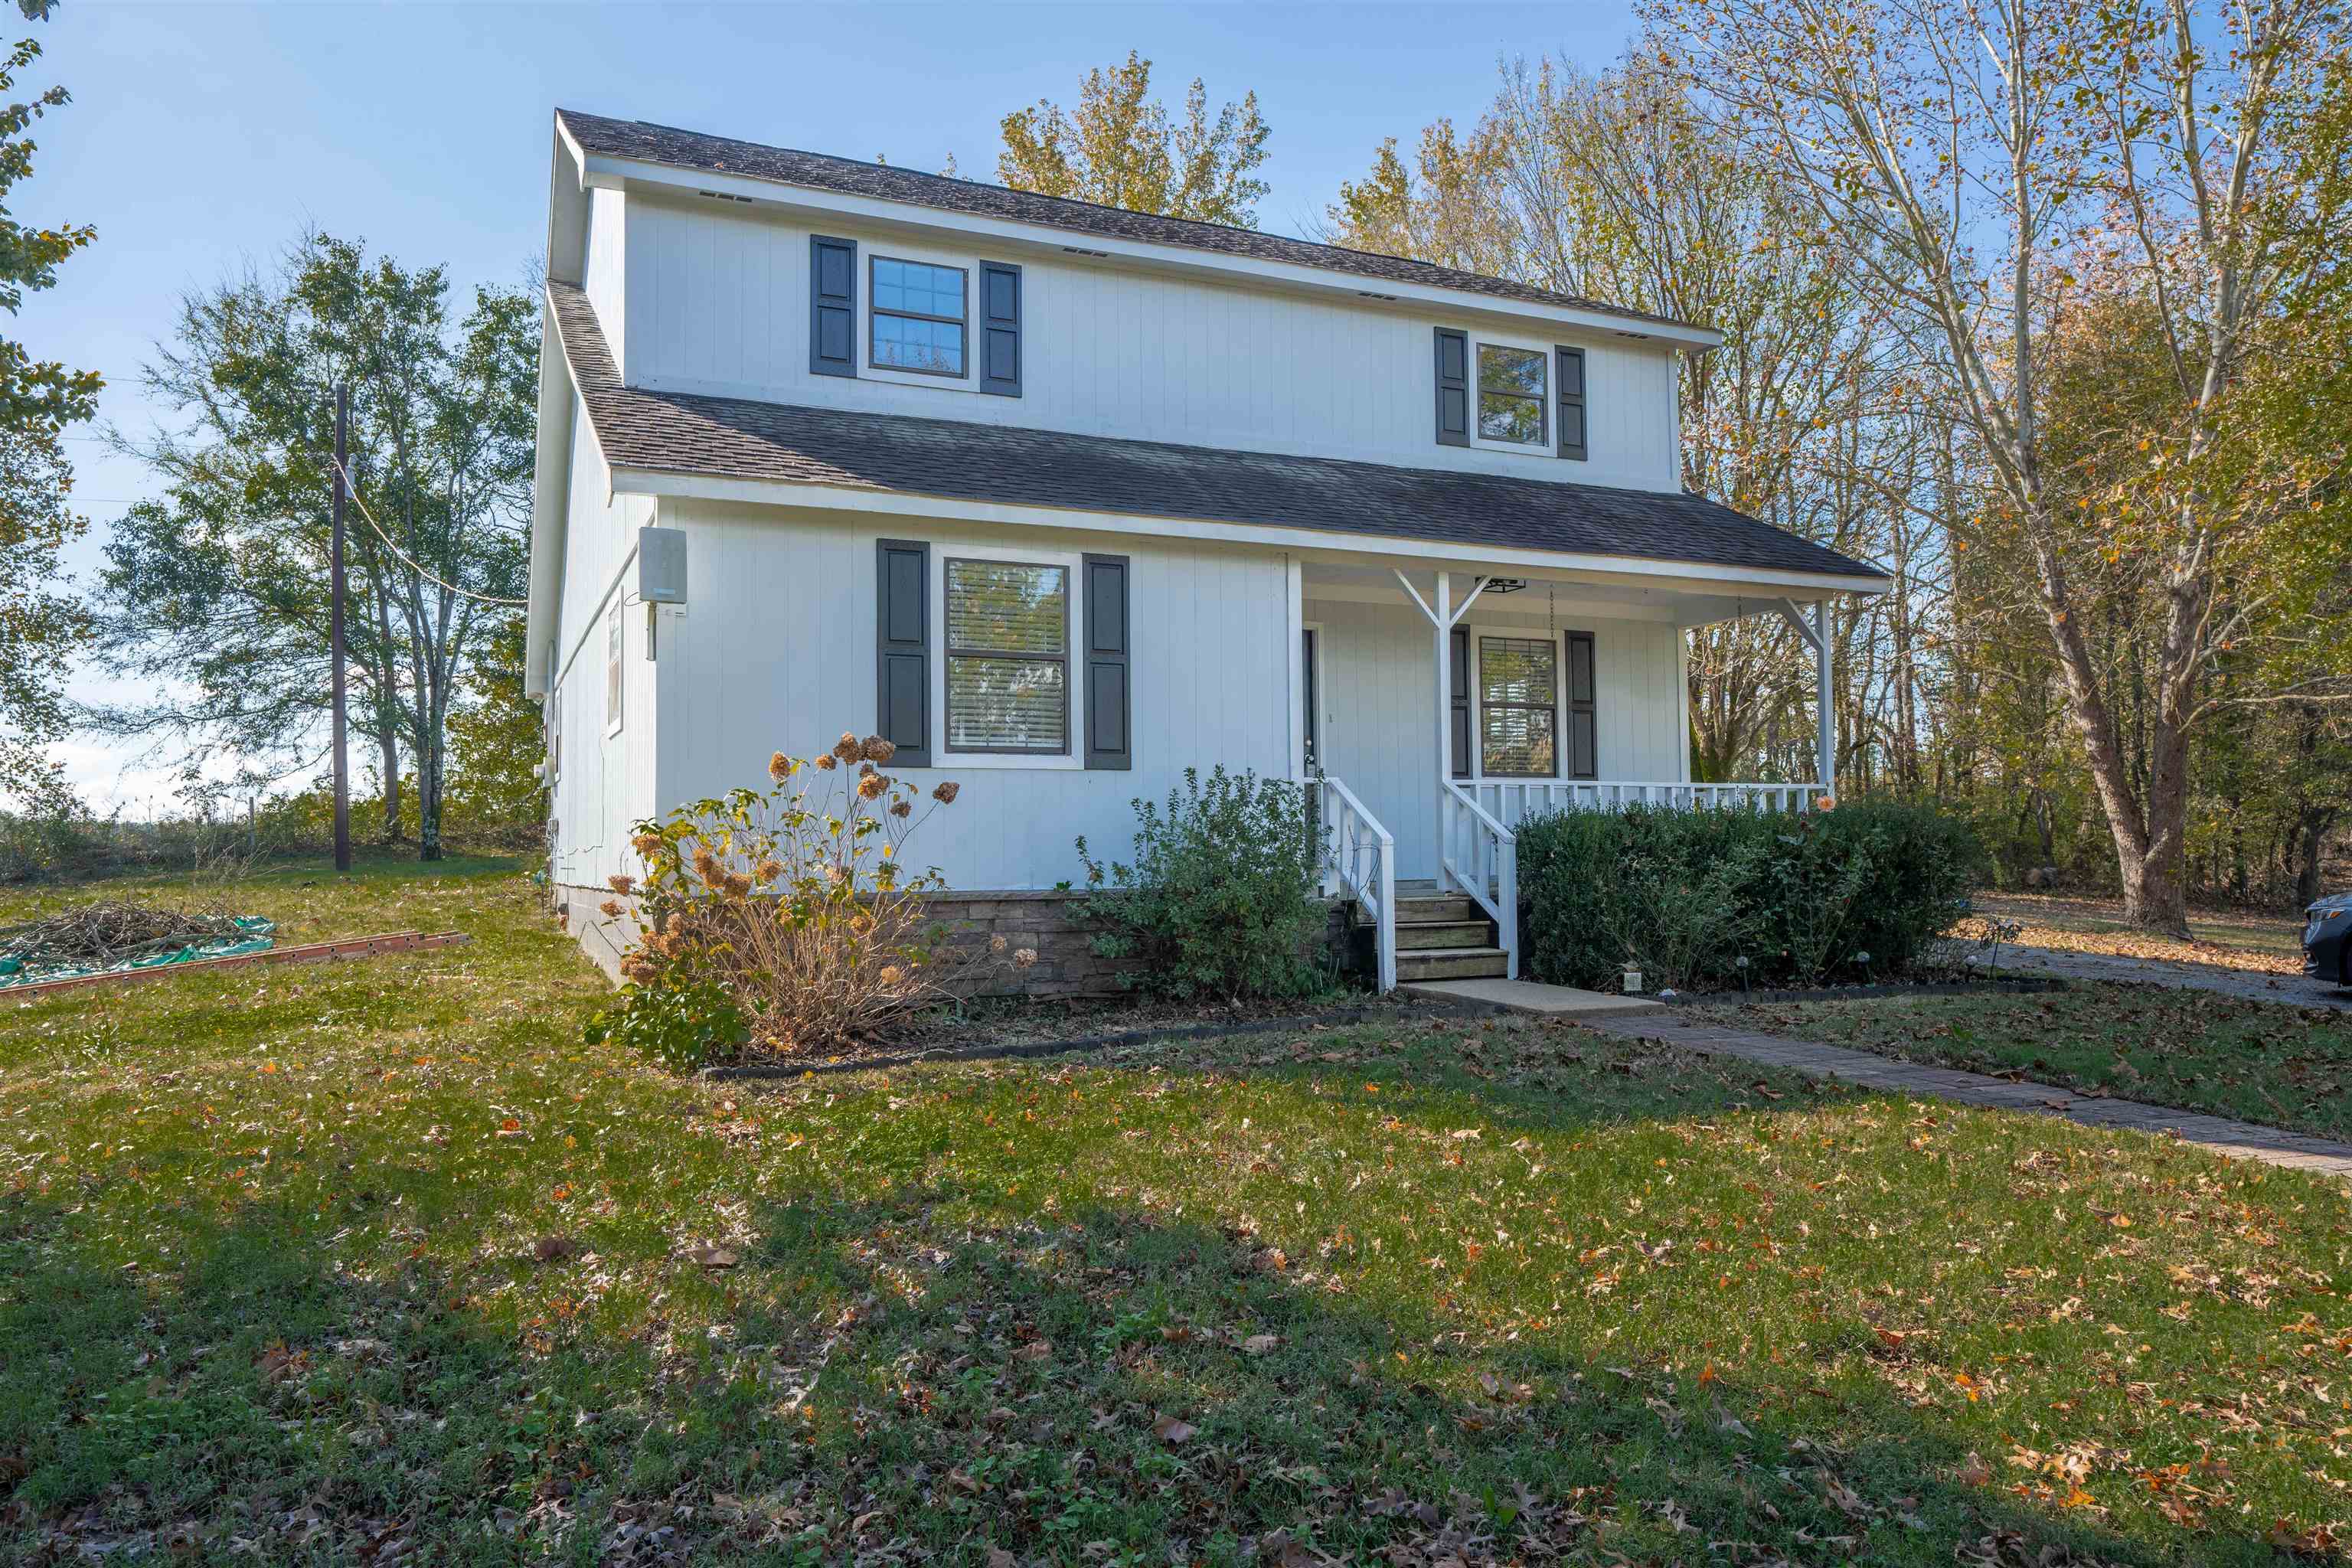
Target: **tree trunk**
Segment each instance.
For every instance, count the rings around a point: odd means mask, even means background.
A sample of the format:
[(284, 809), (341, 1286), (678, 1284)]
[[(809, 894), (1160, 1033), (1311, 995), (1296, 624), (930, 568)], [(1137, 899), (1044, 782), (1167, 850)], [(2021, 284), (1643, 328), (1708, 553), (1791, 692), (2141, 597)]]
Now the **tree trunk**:
[(2336, 815), (2334, 809), (2308, 807), (2300, 815), (2297, 825), (2298, 852), (2295, 877), (2295, 888), (2298, 910), (2315, 901), (2322, 893), (2322, 854), (2326, 833)]
[(396, 737), (388, 724), (381, 736), (384, 822), (382, 831), (382, 841), (387, 845), (398, 844), (402, 838), (401, 810), (401, 781)]

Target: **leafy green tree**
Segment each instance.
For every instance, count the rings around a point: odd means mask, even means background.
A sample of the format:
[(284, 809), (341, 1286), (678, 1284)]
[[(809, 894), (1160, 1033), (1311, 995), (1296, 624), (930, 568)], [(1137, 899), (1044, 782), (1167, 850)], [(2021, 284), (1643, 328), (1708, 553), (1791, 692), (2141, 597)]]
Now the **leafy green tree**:
[(998, 179), (1009, 187), (1163, 216), (1255, 228), (1255, 205), (1270, 188), (1254, 174), (1266, 161), (1269, 130), (1261, 117), (1254, 90), (1209, 117), (1203, 81), (1196, 78), (1189, 88), (1181, 122), (1174, 121), (1164, 105), (1149, 98), (1151, 62), (1132, 50), (1124, 65), (1089, 71), (1081, 84), (1078, 107), (1069, 113), (1050, 100), (1004, 116)]
[(452, 820), (472, 830), (520, 827), (539, 822), (544, 817), (546, 793), (538, 768), (546, 752), (542, 713), (524, 691), (526, 624), (522, 616), (503, 616), (464, 680), (467, 698), (450, 714), (449, 813)]
[(279, 268), (189, 296), (173, 342), (159, 346), (146, 384), (184, 423), (122, 447), (147, 460), (165, 484), (164, 499), (141, 504), (117, 525), (102, 582), (104, 651), (114, 668), (154, 681), (153, 700), (99, 715), (107, 726), (173, 745), (190, 772), (221, 750), (247, 759), (247, 788), (316, 767), (327, 742), (330, 500), (335, 384), (352, 388), (352, 444), (361, 503), (350, 514), (348, 636), (355, 689), (352, 727), (382, 746), (386, 822), (398, 822), (402, 752), (415, 778), (421, 858), (438, 859), (450, 714), (465, 678), (523, 588), (536, 403), (538, 310), (523, 291), (484, 288), (454, 321), (442, 268), (407, 269), (352, 242), (311, 233), (291, 248)]
[[(68, 727), (61, 682), (69, 660), (88, 642), (89, 622), (84, 607), (58, 587), (63, 548), (88, 526), (69, 507), (71, 468), (63, 452), (63, 431), (92, 416), (101, 383), (98, 374), (34, 359), (22, 342), (0, 333), (0, 795), (42, 809), (58, 810), (71, 798), (45, 748)], [(95, 237), (89, 226), (41, 228), (19, 223), (6, 205), (15, 187), (31, 174), (37, 144), (26, 133), (36, 121), (70, 100), (65, 88), (53, 86), (37, 97), (0, 107), (0, 308), (16, 315), (27, 293), (52, 287), (58, 265)], [(41, 55), (37, 41), (18, 42), (0, 71), (0, 95)], [(24, 0), (27, 18), (46, 16), (47, 7)]]

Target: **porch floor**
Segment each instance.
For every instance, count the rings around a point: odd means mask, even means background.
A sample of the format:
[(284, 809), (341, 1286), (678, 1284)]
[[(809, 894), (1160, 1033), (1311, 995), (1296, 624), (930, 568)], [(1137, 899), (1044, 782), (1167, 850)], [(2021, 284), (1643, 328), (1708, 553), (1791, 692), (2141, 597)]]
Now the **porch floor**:
[(1493, 978), (1406, 983), (1398, 987), (1404, 994), (1454, 1001), (1471, 1001), (1490, 1005), (1508, 1011), (1573, 1019), (1622, 1016), (1665, 1011), (1665, 1005), (1648, 999), (1525, 981)]

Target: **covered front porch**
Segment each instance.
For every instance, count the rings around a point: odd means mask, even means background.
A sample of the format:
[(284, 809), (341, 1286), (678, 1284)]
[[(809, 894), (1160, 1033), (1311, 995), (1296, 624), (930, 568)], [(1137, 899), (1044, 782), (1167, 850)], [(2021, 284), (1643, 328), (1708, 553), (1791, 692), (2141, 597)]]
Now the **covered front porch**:
[[(1381, 989), (1425, 974), (1518, 973), (1517, 826), (1542, 813), (1642, 804), (1801, 814), (1828, 792), (1835, 742), (1825, 587), (1636, 573), (1550, 572), (1468, 563), (1421, 565), (1312, 559), (1292, 564), (1295, 773), (1315, 792), (1331, 852), (1330, 891), (1356, 899), (1373, 927)], [(1816, 777), (1809, 781), (1693, 783), (1684, 634), (1691, 627), (1758, 613), (1785, 618), (1814, 654), (1819, 718)], [(1452, 910), (1464, 899), (1486, 934), (1474, 944)], [(1415, 929), (1431, 910), (1446, 910), (1446, 933)]]

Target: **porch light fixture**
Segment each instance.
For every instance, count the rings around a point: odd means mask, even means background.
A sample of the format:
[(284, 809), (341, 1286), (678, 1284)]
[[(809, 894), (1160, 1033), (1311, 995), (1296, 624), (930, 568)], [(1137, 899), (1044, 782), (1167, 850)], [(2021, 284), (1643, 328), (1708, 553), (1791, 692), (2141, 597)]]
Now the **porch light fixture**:
[(1505, 595), (1520, 591), (1529, 586), (1526, 579), (1515, 577), (1495, 577), (1487, 580), (1483, 592), (1488, 595)]

